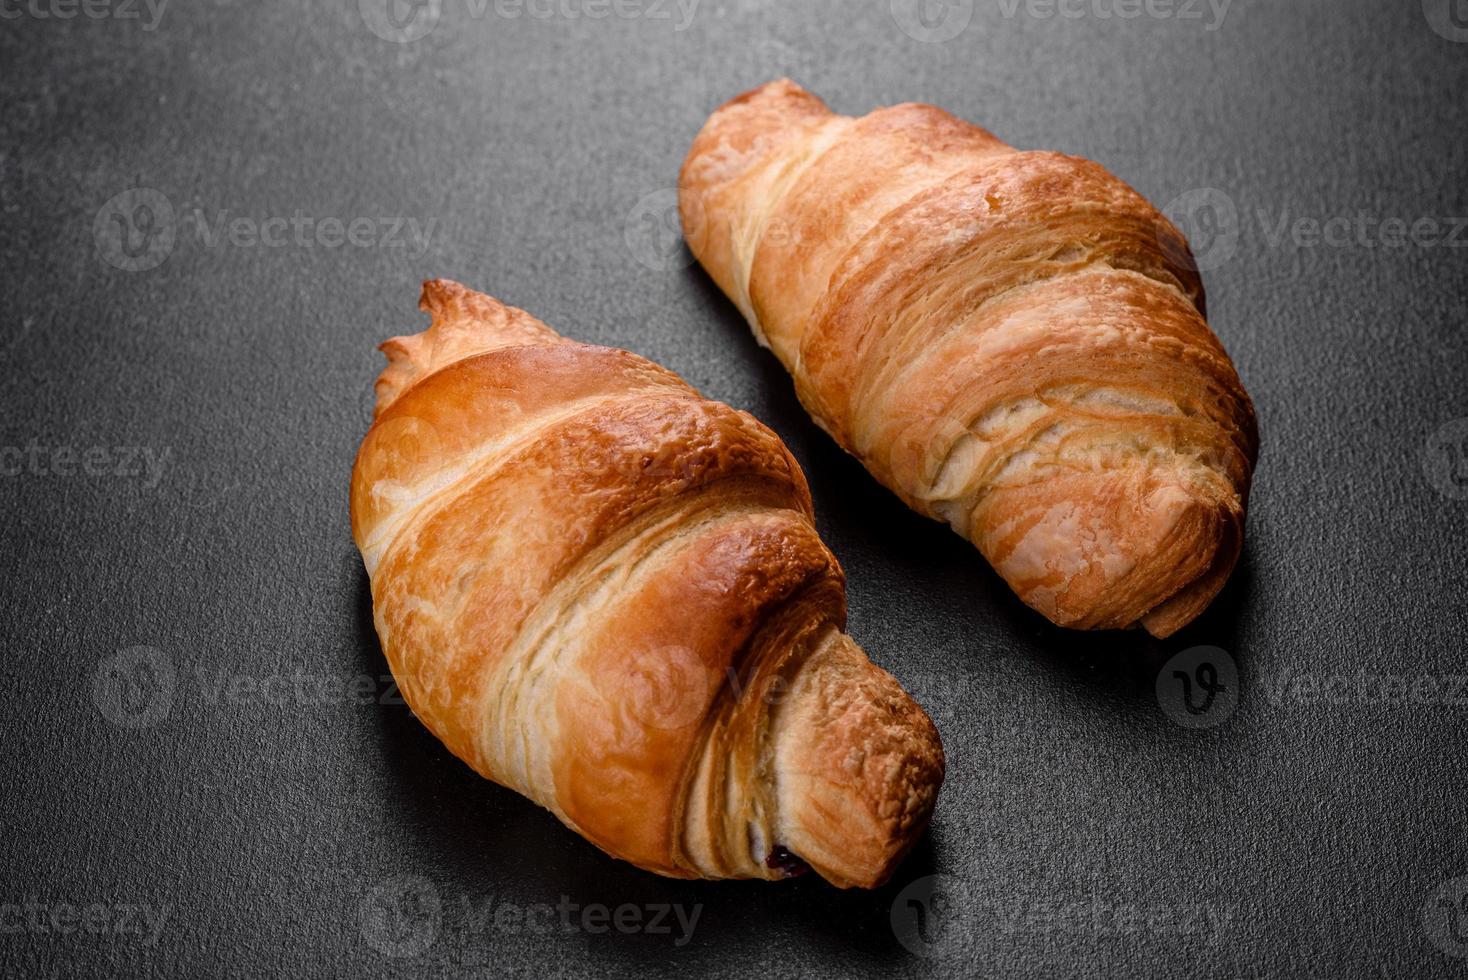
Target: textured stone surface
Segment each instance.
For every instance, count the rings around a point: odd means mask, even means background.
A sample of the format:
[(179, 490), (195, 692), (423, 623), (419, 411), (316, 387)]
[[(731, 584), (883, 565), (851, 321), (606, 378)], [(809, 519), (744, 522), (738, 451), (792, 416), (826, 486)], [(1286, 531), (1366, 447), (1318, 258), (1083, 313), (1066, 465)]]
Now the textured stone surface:
[[(76, 8), (44, 0), (0, 20), (0, 319), (5, 746), (0, 767), (0, 972), (10, 975), (520, 974), (793, 975), (1449, 976), (1465, 968), (1448, 908), (1468, 867), (1463, 845), (1465, 660), (1468, 462), (1450, 471), (1468, 417), (1468, 252), (1465, 117), (1468, 54), (1446, 0), (1252, 2), (1137, 5), (1109, 0), (1051, 6), (1022, 0), (868, 3), (676, 2), (566, 3), (445, 1), (426, 37), (393, 43), (375, 2), (207, 3)], [(890, 887), (872, 894), (839, 893), (809, 878), (779, 886), (666, 882), (609, 860), (528, 802), (472, 776), (389, 696), (346, 512), (347, 479), (386, 336), (419, 327), (418, 282), (448, 275), (525, 307), (570, 336), (635, 349), (775, 427), (808, 469), (823, 532), (849, 572), (852, 634), (920, 697), (944, 732), (950, 773), (933, 830)], [(848, 113), (906, 99), (940, 103), (1011, 141), (1095, 157), (1157, 202), (1215, 204), (1220, 244), (1204, 250), (1212, 320), (1256, 400), (1264, 439), (1243, 563), (1213, 611), (1174, 639), (1061, 633), (1022, 607), (960, 538), (906, 511), (807, 421), (782, 373), (667, 229), (678, 164), (704, 116), (729, 95), (788, 74)], [(308, 245), (331, 218), (413, 218), (427, 245)], [(1171, 656), (1202, 644), (1228, 652), (1181, 663), (1186, 677), (1230, 683), (1203, 716), (1181, 710)], [(1295, 221), (1436, 219), (1443, 242), (1395, 244), (1385, 226), (1334, 225), (1329, 245)], [(702, 905), (689, 942), (672, 911), (649, 933), (655, 904)], [(601, 934), (591, 905), (639, 907)], [(165, 917), (151, 942), (140, 906)]]

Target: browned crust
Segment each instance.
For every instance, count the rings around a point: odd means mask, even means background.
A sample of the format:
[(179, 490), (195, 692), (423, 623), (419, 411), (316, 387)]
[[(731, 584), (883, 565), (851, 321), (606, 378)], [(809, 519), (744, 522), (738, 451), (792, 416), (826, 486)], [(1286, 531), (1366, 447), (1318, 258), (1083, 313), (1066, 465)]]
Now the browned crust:
[(714, 113), (695, 140), (681, 172), (680, 204), (693, 252), (794, 376), (797, 393), (816, 421), (914, 509), (949, 523), (976, 544), (1022, 599), (1058, 624), (1083, 628), (1143, 627), (1165, 637), (1197, 616), (1223, 585), (1242, 548), (1245, 508), (1259, 441), (1253, 408), (1227, 355), (1203, 319), (1203, 288), (1182, 235), (1141, 196), (1095, 163), (1054, 153), (1014, 150), (987, 132), (933, 106), (903, 104), (853, 119), (832, 113), (819, 99), (785, 79), (743, 94)]

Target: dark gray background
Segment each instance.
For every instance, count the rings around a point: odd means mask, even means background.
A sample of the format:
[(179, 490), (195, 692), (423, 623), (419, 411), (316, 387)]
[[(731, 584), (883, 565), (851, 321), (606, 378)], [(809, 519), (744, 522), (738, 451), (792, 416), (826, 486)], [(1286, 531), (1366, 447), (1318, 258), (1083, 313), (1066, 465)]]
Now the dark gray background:
[[(539, 17), (447, 0), (431, 33), (403, 44), (377, 36), (355, 0), (259, 4), (173, 1), (158, 17), (117, 0), (67, 20), (65, 0), (6, 1), (0, 25), (0, 309), (3, 597), (4, 762), (0, 764), (0, 973), (70, 975), (465, 974), (796, 975), (1450, 976), (1468, 971), (1448, 901), (1468, 891), (1464, 832), (1465, 590), (1468, 466), (1462, 454), (1468, 241), (1390, 245), (1375, 224), (1331, 245), (1288, 232), (1296, 219), (1434, 219), (1444, 239), (1468, 208), (1467, 45), (1446, 37), (1465, 0), (1232, 0), (1223, 16), (1180, 1), (1122, 20), (1112, 0), (1088, 0), (1063, 18), (1023, 1), (933, 2), (920, 22), (911, 3), (700, 0), (691, 16), (642, 0), (596, 19), (576, 0)], [(887, 889), (844, 894), (810, 878), (782, 884), (669, 882), (612, 861), (527, 802), (470, 774), (399, 705), (355, 704), (343, 686), (385, 672), (346, 515), (349, 466), (368, 419), (381, 339), (423, 327), (414, 306), (423, 277), (452, 276), (530, 310), (572, 337), (634, 349), (775, 427), (808, 469), (823, 534), (848, 570), (852, 634), (923, 701), (943, 732), (950, 769), (931, 832)], [(785, 376), (662, 223), (687, 145), (711, 109), (742, 90), (787, 74), (849, 113), (908, 99), (938, 103), (1020, 145), (1096, 158), (1159, 204), (1213, 204), (1224, 238), (1202, 254), (1212, 317), (1258, 407), (1263, 443), (1242, 564), (1209, 614), (1178, 637), (1062, 633), (1019, 604), (967, 543), (905, 510), (807, 421)], [(206, 218), (413, 218), (430, 231), (428, 248), (204, 241), (195, 212)], [(514, 931), (514, 909), (561, 902), (703, 906), (689, 943), (672, 934)], [(129, 272), (109, 227), (161, 196), (172, 210), (173, 245), (156, 267)], [(1166, 659), (1202, 644), (1233, 686), (1189, 729)], [(925, 899), (924, 876), (943, 875), (922, 935), (891, 926)], [(337, 685), (282, 697), (249, 687), (296, 674)], [(167, 911), (155, 942), (129, 932), (133, 905)], [(129, 446), (165, 461), (151, 476), (116, 475)], [(71, 924), (65, 906), (94, 906), (91, 931)], [(56, 449), (95, 459), (69, 476)]]

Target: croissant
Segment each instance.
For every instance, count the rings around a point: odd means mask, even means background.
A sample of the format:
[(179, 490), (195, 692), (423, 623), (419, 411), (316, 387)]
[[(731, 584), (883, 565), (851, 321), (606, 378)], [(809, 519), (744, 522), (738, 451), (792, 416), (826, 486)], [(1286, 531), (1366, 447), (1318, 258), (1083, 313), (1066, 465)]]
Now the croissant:
[(1242, 550), (1245, 509), (1258, 441), (1254, 410), (1224, 349), (1205, 323), (1203, 287), (1182, 234), (1138, 194), (1094, 162), (1049, 152), (1014, 150), (987, 132), (932, 106), (905, 103), (855, 118), (833, 114), (819, 98), (784, 79), (737, 97), (713, 113), (693, 143), (680, 175), (679, 208), (689, 248), (794, 378), (798, 397), (818, 424), (914, 510), (946, 522), (975, 545), (1022, 600), (1057, 624), (1079, 628), (1144, 627), (1159, 638), (1196, 618), (1221, 588)]
[(810, 493), (799, 466), (779, 438), (749, 415), (703, 398), (675, 374), (629, 352), (569, 342), (530, 315), (448, 280), (425, 282), (420, 307), (433, 317), (427, 331), (383, 343), (389, 364), (376, 383), (375, 420), (361, 445), (351, 477), (351, 527), (371, 582), (374, 622), (390, 667), (410, 707), (447, 748), (480, 774), (536, 801), (606, 853), (672, 877), (779, 879), (811, 868), (837, 886), (875, 887), (886, 879), (929, 821), (945, 767), (938, 733), (916, 703), (845, 634), (844, 574), (814, 528)]

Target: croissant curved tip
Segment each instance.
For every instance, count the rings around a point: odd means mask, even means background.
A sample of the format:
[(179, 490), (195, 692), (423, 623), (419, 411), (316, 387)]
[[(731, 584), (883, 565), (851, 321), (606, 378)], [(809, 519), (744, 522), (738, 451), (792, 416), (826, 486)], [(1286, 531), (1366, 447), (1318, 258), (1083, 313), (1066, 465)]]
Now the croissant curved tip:
[(1208, 522), (1217, 529), (1202, 543), (1201, 553), (1206, 556), (1200, 573), (1139, 618), (1140, 625), (1156, 638), (1166, 638), (1189, 624), (1206, 609), (1227, 581), (1243, 549), (1242, 515), (1227, 507), (1218, 507), (1215, 520)]
[(1212, 487), (1195, 485), (1170, 489), (1176, 502), (1164, 510), (1165, 520), (1153, 526), (1154, 531), (1165, 526), (1154, 546), (1158, 559), (1141, 566), (1147, 573), (1138, 578), (1136, 622), (1157, 638), (1164, 638), (1181, 629), (1202, 613), (1227, 580), (1242, 549), (1242, 507)]
[(445, 278), (434, 278), (423, 281), (418, 309), (435, 316), (472, 309), (488, 312), (503, 309), (504, 305), (491, 296), (471, 289), (454, 280)]
[(781, 77), (763, 83), (738, 94), (724, 103), (725, 106), (738, 104), (770, 96), (810, 94), (804, 87), (787, 77)]
[(507, 346), (556, 344), (565, 342), (555, 331), (524, 311), (505, 304), (495, 298), (446, 278), (424, 280), (418, 307), (431, 316), (430, 326), (418, 333), (390, 338), (378, 346), (389, 362), (375, 384), (377, 418), (410, 387), (446, 365), (480, 353)]
[(1059, 626), (1083, 629), (1121, 629), (1140, 625), (1160, 639), (1177, 631), (1201, 613), (1225, 582), (1241, 551), (1243, 509), (1233, 492), (1203, 478), (1159, 475), (1137, 467), (1118, 471), (1079, 471), (1052, 477), (1041, 488), (1034, 485), (1001, 489), (988, 504), (987, 520), (974, 524), (987, 530), (974, 540), (1021, 599)]
[[(829, 112), (828, 106), (820, 97), (789, 78), (783, 77), (769, 81), (740, 93), (721, 104), (710, 118), (710, 123), (722, 113), (727, 117), (729, 110), (752, 111), (758, 116), (771, 109), (778, 111), (788, 108)], [(779, 117), (771, 117), (770, 122)]]
[(419, 304), (419, 308), (429, 312), (433, 305), (439, 298), (460, 295), (469, 291), (467, 287), (454, 280), (442, 277), (424, 280), (421, 287)]
[(790, 712), (776, 724), (787, 737), (780, 739), (776, 749), (781, 845), (837, 887), (876, 888), (885, 882), (920, 838), (930, 820), (946, 767), (940, 736), (930, 719), (890, 675), (870, 663), (851, 638), (840, 633), (803, 671)]

